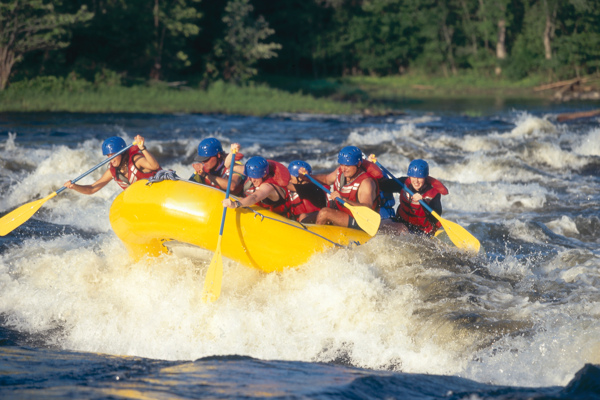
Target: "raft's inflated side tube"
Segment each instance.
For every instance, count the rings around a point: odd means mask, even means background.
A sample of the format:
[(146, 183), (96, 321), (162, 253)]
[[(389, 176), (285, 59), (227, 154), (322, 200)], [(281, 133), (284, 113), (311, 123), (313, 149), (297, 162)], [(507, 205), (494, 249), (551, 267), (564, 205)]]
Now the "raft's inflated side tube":
[[(167, 180), (147, 186), (145, 179), (134, 183), (114, 200), (110, 210), (110, 222), (115, 233), (124, 242), (132, 257), (138, 259), (146, 255), (155, 256), (168, 251), (163, 245), (164, 241), (174, 240), (214, 251), (217, 245), (223, 209), (222, 204), (225, 195), (223, 191), (207, 186), (187, 181), (173, 181)], [(268, 218), (262, 218), (247, 208), (228, 209), (221, 246), (223, 256), (245, 265), (267, 272), (280, 271), (288, 267), (294, 267), (304, 264), (314, 255), (334, 247), (336, 243), (341, 245), (362, 244), (369, 240), (371, 236), (360, 230), (340, 227), (319, 225), (302, 225), (254, 205), (253, 209)]]

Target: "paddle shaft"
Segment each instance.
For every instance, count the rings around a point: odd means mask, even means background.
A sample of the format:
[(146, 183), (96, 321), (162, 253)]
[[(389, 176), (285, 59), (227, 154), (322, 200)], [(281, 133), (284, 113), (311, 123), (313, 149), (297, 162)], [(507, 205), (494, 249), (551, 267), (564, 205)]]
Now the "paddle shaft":
[[(225, 199), (229, 198), (232, 179), (234, 173), (235, 157), (235, 151), (233, 151), (232, 154), (232, 159), (230, 167), (229, 175), (228, 180), (226, 191)], [(224, 228), (224, 226), (226, 215), (227, 207), (223, 207), (223, 212), (221, 224), (220, 231), (219, 235), (222, 236)]]
[[(223, 206), (223, 211), (219, 234), (216, 247), (215, 252), (208, 269), (205, 278), (202, 298), (204, 302), (214, 302), (220, 297), (223, 274), (223, 268), (221, 252), (221, 242), (223, 235), (224, 227), (226, 216), (227, 207)], [(232, 179), (234, 173), (235, 157), (235, 151), (232, 151), (232, 160), (230, 166), (229, 176), (226, 191), (225, 199), (229, 198)]]
[[(307, 177), (312, 181), (312, 182), (328, 194), (332, 193), (329, 191), (331, 190), (326, 189), (323, 185), (311, 176), (307, 174), (303, 175)], [(341, 204), (346, 205), (346, 202), (342, 199), (338, 197), (335, 200), (339, 201)]]
[[(73, 183), (77, 182), (78, 181), (96, 170), (109, 162), (113, 159), (126, 151), (131, 148), (135, 144), (131, 144), (100, 163), (95, 166), (89, 170), (71, 181)], [(56, 194), (60, 194), (63, 191), (67, 189), (66, 186), (62, 187), (56, 191)]]

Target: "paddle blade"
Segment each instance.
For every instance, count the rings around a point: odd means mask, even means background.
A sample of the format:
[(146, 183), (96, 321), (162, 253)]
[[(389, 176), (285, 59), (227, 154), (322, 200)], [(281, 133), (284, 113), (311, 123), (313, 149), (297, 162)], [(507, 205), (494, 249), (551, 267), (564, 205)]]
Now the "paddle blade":
[(458, 224), (444, 219), (441, 217), (434, 211), (432, 215), (437, 218), (446, 232), (450, 240), (459, 248), (468, 250), (475, 253), (479, 252), (480, 246), (480, 241), (471, 234), (464, 228)]
[(363, 206), (354, 206), (347, 203), (343, 203), (352, 213), (357, 223), (360, 227), (362, 229), (371, 236), (375, 236), (378, 231), (381, 221), (381, 217), (379, 213), (367, 207)]
[(203, 302), (214, 302), (220, 297), (223, 273), (223, 266), (221, 252), (221, 240), (222, 236), (220, 235), (218, 239), (216, 250), (206, 275), (204, 285), (202, 296)]
[(8, 214), (0, 218), (0, 236), (4, 236), (11, 232), (32, 217), (43, 204), (58, 193), (54, 192), (52, 194), (42, 199), (31, 202), (21, 206)]

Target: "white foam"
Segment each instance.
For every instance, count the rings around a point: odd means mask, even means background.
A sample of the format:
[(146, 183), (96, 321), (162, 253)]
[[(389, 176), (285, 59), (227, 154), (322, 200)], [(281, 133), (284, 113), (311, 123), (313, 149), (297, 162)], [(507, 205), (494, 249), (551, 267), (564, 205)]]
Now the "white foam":
[(430, 115), (413, 116), (408, 115), (403, 117), (399, 118), (394, 121), (395, 124), (412, 124), (427, 123), (441, 120), (440, 116)]
[(513, 211), (517, 214), (526, 210), (534, 210), (542, 207), (547, 203), (548, 190), (544, 187), (536, 183), (531, 184), (488, 183), (476, 185), (469, 185), (446, 183), (450, 191), (449, 195), (442, 198), (444, 209), (468, 212), (492, 212)]
[(557, 133), (557, 129), (548, 119), (536, 117), (524, 112), (517, 114), (515, 122), (516, 126), (510, 133), (511, 136), (516, 137), (523, 137), (525, 136), (536, 137), (548, 135), (552, 135)]
[(399, 139), (418, 145), (421, 143), (422, 137), (426, 134), (426, 130), (422, 128), (417, 128), (414, 124), (410, 123), (409, 124), (403, 125), (398, 129), (365, 128), (352, 131), (349, 135), (346, 141), (346, 145), (354, 145), (360, 147), (363, 145), (371, 145), (388, 142), (394, 142)]
[(561, 235), (578, 235), (579, 232), (575, 223), (572, 219), (567, 216), (563, 216), (558, 220), (554, 220), (547, 223), (546, 226), (555, 233)]
[(9, 151), (15, 151), (17, 148), (15, 141), (17, 134), (12, 132), (8, 132), (8, 137), (5, 143), (4, 144), (0, 144), (0, 146), (4, 147), (4, 150), (8, 152)]
[(552, 168), (564, 170), (565, 168), (569, 169), (578, 168), (584, 165), (587, 161), (583, 158), (569, 151), (563, 150), (557, 143), (537, 142), (531, 144), (523, 151), (522, 158), (535, 165), (538, 164), (544, 164), (549, 166)]
[(498, 133), (485, 136), (480, 136), (466, 135), (460, 140), (454, 140), (452, 144), (459, 147), (466, 152), (493, 152), (497, 150), (500, 146), (501, 141), (499, 140)]
[[(422, 239), (381, 236), (353, 250), (335, 250), (316, 257), (307, 265), (279, 273), (263, 274), (225, 259), (222, 295), (216, 303), (206, 304), (201, 301), (202, 283), (213, 253), (183, 245), (173, 247), (174, 254), (131, 263), (119, 239), (108, 233), (88, 240), (75, 236), (65, 236), (40, 242), (32, 239), (20, 247), (7, 250), (0, 258), (0, 313), (10, 316), (8, 323), (21, 331), (41, 335), (50, 330), (55, 333), (45, 339), (64, 349), (174, 360), (191, 360), (210, 355), (240, 354), (263, 359), (330, 361), (341, 356), (349, 358), (354, 365), (370, 368), (397, 368), (405, 372), (461, 375), (495, 383), (531, 385), (563, 384), (591, 355), (587, 352), (564, 353), (562, 349), (590, 345), (599, 332), (597, 324), (578, 331), (586, 319), (574, 324), (561, 323), (566, 319), (557, 308), (527, 301), (523, 294), (531, 290), (523, 283), (516, 288), (497, 283), (479, 289), (487, 308), (514, 320), (549, 321), (533, 338), (512, 338), (500, 335), (495, 344), (482, 350), (475, 345), (497, 334), (462, 329), (452, 318), (453, 314), (467, 311), (459, 298), (449, 299), (444, 295), (460, 277), (450, 264), (443, 266), (436, 259), (439, 249), (423, 247)], [(501, 276), (532, 276), (533, 281), (543, 279), (517, 259), (490, 264), (490, 272)], [(584, 315), (585, 302), (567, 306), (569, 315)], [(556, 366), (550, 374), (537, 366), (548, 361)], [(501, 344), (508, 349), (517, 348), (517, 354), (509, 351), (491, 354)], [(598, 260), (588, 268), (598, 268)]]
[(587, 134), (581, 137), (580, 142), (573, 147), (573, 151), (574, 151), (578, 154), (586, 156), (600, 156), (600, 128), (596, 128)]
[(586, 311), (579, 305), (551, 308), (526, 303), (522, 304), (531, 312), (531, 321), (536, 321), (534, 329), (536, 333), (533, 337), (523, 336), (503, 336), (490, 347), (480, 352), (477, 363), (470, 363), (466, 376), (485, 382), (496, 382), (522, 386), (542, 386), (566, 385), (573, 377), (574, 373), (586, 363), (600, 363), (600, 347), (597, 339), (600, 332), (600, 323), (586, 318), (581, 319), (574, 317)]

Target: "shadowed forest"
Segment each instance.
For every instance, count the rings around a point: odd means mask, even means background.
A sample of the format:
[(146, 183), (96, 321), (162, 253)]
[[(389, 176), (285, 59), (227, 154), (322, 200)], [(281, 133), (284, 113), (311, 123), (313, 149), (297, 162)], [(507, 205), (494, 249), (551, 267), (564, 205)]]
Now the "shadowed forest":
[(240, 87), (256, 84), (340, 100), (364, 101), (362, 91), (355, 88), (357, 82), (366, 84), (380, 78), (379, 85), (388, 86), (384, 78), (408, 78), (414, 88), (426, 91), (428, 82), (441, 78), (456, 85), (479, 87), (494, 86), (533, 86), (576, 78), (597, 82), (600, 65), (600, 2), (593, 0), (209, 0), (0, 0), (0, 89), (19, 89), (87, 91), (101, 87), (129, 87), (157, 84), (167, 88), (208, 90), (215, 82)]

